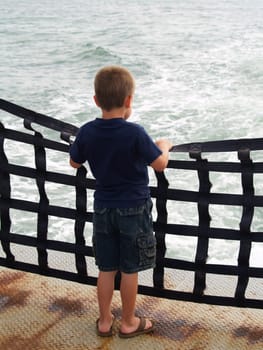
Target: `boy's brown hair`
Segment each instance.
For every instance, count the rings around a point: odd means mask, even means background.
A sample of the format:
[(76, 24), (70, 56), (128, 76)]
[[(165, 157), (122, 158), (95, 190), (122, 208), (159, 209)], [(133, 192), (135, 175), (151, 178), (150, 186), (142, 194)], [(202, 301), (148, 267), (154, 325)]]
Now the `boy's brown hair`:
[(101, 108), (107, 111), (109, 111), (113, 109), (123, 107), (126, 96), (132, 96), (134, 92), (135, 86), (134, 80), (130, 72), (126, 68), (117, 66), (106, 66), (98, 71), (97, 75), (96, 73), (94, 84), (95, 94)]

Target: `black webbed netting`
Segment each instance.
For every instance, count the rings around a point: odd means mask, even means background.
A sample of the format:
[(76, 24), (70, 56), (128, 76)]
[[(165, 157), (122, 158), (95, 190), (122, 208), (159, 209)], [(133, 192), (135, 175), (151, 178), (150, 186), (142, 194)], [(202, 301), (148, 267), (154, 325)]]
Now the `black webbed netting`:
[[(161, 173), (155, 173), (156, 185), (151, 184), (151, 195), (155, 202), (154, 213), (154, 228), (157, 241), (157, 264), (154, 270), (143, 275), (139, 287), (139, 293), (153, 296), (212, 304), (263, 308), (262, 284), (263, 280), (263, 263), (253, 263), (252, 258), (263, 250), (263, 233), (259, 230), (263, 226), (260, 222), (260, 211), (263, 206), (263, 195), (260, 195), (260, 182), (254, 179), (263, 173), (263, 162), (255, 161), (252, 156), (261, 154), (263, 149), (263, 139), (241, 139), (188, 144), (174, 146), (171, 153), (180, 159), (170, 159), (168, 169)], [(83, 165), (73, 176), (65, 171), (55, 171), (48, 166), (49, 156), (53, 151), (59, 153), (59, 158), (68, 161), (68, 154), (71, 137), (76, 135), (78, 128), (74, 126), (26, 109), (1, 99), (0, 106), (3, 112), (7, 112), (24, 119), (24, 131), (7, 128), (0, 122), (0, 190), (1, 240), (0, 265), (21, 270), (93, 285), (96, 285), (97, 278), (90, 238), (92, 227), (92, 210), (88, 204), (93, 194), (95, 182)], [(6, 150), (6, 141), (18, 143), (18, 147), (31, 147), (35, 163), (30, 166), (13, 162)], [(72, 207), (63, 204), (55, 205), (47, 189), (50, 184), (67, 187), (74, 196), (70, 200), (76, 204)], [(229, 260), (237, 263), (223, 263), (213, 257), (213, 244), (218, 243), (220, 247), (229, 243), (236, 246), (236, 255)], [(53, 219), (72, 223), (72, 232), (71, 239), (56, 239), (56, 235), (50, 233)], [(35, 199), (28, 193), (28, 184), (24, 190), (24, 195), (16, 196), (12, 177), (18, 177), (30, 182)], [(219, 182), (218, 188), (234, 174), (241, 191), (237, 192), (230, 181), (227, 191), (213, 192), (214, 182)], [(13, 232), (18, 216), (25, 227), (36, 227), (32, 235), (27, 232)], [(39, 130), (44, 128), (60, 133), (60, 140), (56, 141), (44, 137)], [(192, 249), (192, 258), (185, 258), (180, 255), (182, 247), (182, 238), (186, 239), (184, 244)], [(216, 160), (218, 155), (236, 154), (236, 161)], [(231, 216), (238, 222), (237, 227), (227, 227), (221, 223), (230, 220)], [(177, 213), (178, 207), (184, 213), (184, 223), (179, 223)], [(192, 183), (194, 177), (197, 184), (195, 189)], [(235, 208), (233, 215), (228, 208)], [(175, 248), (169, 248), (170, 240)], [(222, 181), (221, 174), (227, 175)], [(188, 177), (185, 173), (194, 174)], [(193, 212), (197, 214), (193, 220)], [(256, 219), (259, 223), (254, 225)]]

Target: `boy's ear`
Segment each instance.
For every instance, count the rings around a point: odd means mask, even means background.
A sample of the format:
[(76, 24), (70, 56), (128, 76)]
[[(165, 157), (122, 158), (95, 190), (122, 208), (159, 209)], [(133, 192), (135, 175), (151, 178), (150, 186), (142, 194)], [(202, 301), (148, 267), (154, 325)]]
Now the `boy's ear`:
[(96, 105), (99, 107), (100, 107), (99, 101), (98, 100), (95, 94), (94, 97), (93, 97)]
[(124, 103), (126, 108), (131, 108), (132, 100), (133, 100), (133, 96), (132, 95), (128, 95), (126, 98)]

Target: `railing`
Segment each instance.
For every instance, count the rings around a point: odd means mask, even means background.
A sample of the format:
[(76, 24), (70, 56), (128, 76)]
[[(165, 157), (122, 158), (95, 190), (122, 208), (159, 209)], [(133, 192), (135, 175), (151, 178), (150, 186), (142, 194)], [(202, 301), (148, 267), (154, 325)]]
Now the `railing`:
[[(157, 241), (157, 264), (152, 274), (152, 280), (150, 284), (140, 283), (139, 293), (152, 296), (212, 304), (258, 308), (263, 308), (263, 297), (258, 297), (261, 293), (258, 286), (255, 294), (248, 293), (249, 283), (255, 283), (262, 288), (263, 278), (263, 267), (250, 266), (252, 245), (262, 247), (263, 232), (251, 232), (251, 226), (254, 215), (254, 209), (263, 207), (263, 195), (255, 195), (254, 174), (263, 174), (263, 163), (252, 161), (251, 151), (263, 151), (263, 139), (241, 139), (188, 144), (174, 146), (171, 152), (182, 153), (184, 159), (169, 161), (168, 170), (162, 173), (156, 173), (157, 185), (151, 187), (151, 194), (156, 200), (154, 228)], [(0, 265), (12, 268), (92, 285), (96, 284), (97, 278), (88, 272), (93, 256), (92, 247), (86, 244), (84, 230), (86, 224), (92, 222), (92, 210), (87, 210), (87, 196), (94, 191), (95, 184), (94, 179), (87, 177), (87, 170), (83, 165), (74, 176), (47, 170), (47, 150), (61, 151), (61, 157), (68, 157), (71, 136), (76, 135), (78, 128), (71, 125), (21, 107), (4, 100), (0, 100), (0, 108), (4, 111), (24, 119), (24, 126), (28, 131), (24, 132), (6, 128), (0, 121), (0, 202), (1, 228), (0, 235), (3, 253), (0, 257)], [(234, 241), (239, 243), (237, 263), (233, 265), (213, 264), (207, 262), (210, 239)], [(211, 227), (210, 205), (233, 206), (243, 209), (238, 229), (219, 227)], [(191, 237), (197, 242), (193, 261), (166, 256), (166, 235)], [(34, 149), (35, 168), (10, 163), (5, 152), (5, 139), (31, 145)], [(56, 183), (75, 188), (76, 205), (74, 209), (66, 207), (51, 205), (46, 190), (46, 182)], [(196, 204), (198, 224), (194, 225), (177, 223), (173, 214), (173, 223), (168, 222), (167, 201)], [(238, 194), (211, 192), (211, 173), (233, 173), (240, 174), (242, 193)], [(10, 213), (12, 209), (25, 212), (37, 213), (37, 228), (36, 237), (11, 232), (12, 222)], [(74, 243), (49, 239), (49, 217), (66, 218), (74, 221)], [(39, 195), (39, 202), (30, 201), (27, 197), (20, 199), (12, 197), (12, 183), (9, 176), (17, 176), (35, 180)], [(170, 169), (188, 171), (198, 175), (199, 188), (195, 191), (186, 189), (170, 188), (167, 176), (168, 171), (172, 180), (174, 172)], [(74, 255), (76, 272), (49, 266), (49, 255), (51, 251)], [(207, 292), (206, 288), (208, 274), (213, 281), (218, 279), (227, 285), (225, 276), (234, 278), (235, 286), (229, 295)], [(193, 274), (192, 290), (178, 289), (171, 281), (167, 283), (179, 270)], [(214, 155), (223, 154), (236, 151), (239, 162), (221, 161), (211, 161), (203, 158), (205, 152)], [(35, 130), (32, 124), (58, 131), (63, 142), (54, 141), (43, 137), (41, 133)], [(23, 250), (27, 247), (33, 247), (37, 253), (37, 263), (26, 262), (23, 256)], [(17, 255), (15, 247), (20, 247), (20, 254)], [(172, 283), (173, 287), (165, 286)], [(189, 155), (188, 159), (184, 154)]]

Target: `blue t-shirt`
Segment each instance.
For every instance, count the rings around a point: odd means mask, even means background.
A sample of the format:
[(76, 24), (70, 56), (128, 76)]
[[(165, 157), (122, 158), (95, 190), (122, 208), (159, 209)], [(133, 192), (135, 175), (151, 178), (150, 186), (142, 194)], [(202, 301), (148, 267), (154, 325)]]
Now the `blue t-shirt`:
[(144, 128), (137, 124), (129, 122), (121, 118), (107, 119), (98, 118), (81, 126), (75, 141), (70, 149), (70, 155), (73, 161), (81, 164), (88, 161), (92, 173), (96, 180), (95, 201), (95, 205), (99, 207), (116, 208), (133, 207), (139, 205), (146, 199), (150, 197), (149, 182), (147, 166), (160, 156), (162, 153), (145, 131)]

